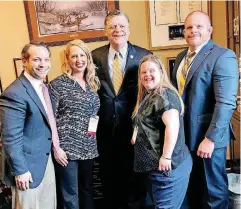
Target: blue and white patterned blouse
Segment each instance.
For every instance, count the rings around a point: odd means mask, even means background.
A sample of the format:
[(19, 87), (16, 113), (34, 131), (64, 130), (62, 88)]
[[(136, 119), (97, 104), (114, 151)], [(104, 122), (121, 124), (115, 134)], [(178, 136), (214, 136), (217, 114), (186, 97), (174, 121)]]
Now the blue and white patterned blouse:
[(60, 140), (60, 147), (67, 153), (68, 159), (73, 160), (79, 160), (92, 159), (98, 156), (96, 136), (88, 136), (88, 127), (89, 121), (91, 116), (96, 116), (100, 106), (99, 98), (97, 93), (92, 91), (92, 90), (88, 84), (86, 84), (86, 91), (83, 90), (79, 83), (74, 80), (69, 78), (65, 73), (54, 80), (50, 82), (50, 89), (53, 105), (53, 109), (55, 114), (58, 132)]

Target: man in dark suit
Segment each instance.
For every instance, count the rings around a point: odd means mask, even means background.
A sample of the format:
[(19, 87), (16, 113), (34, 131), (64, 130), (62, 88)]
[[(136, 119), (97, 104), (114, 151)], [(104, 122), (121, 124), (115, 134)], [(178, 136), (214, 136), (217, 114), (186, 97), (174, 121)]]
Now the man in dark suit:
[(193, 160), (193, 169), (190, 178), (190, 182), (187, 195), (188, 199), (189, 207), (193, 209), (205, 208), (218, 209), (228, 209), (228, 184), (226, 172), (226, 149), (231, 138), (233, 138), (233, 132), (230, 125), (230, 121), (233, 112), (236, 106), (236, 97), (238, 86), (238, 68), (236, 56), (233, 51), (219, 46), (212, 42), (211, 37), (212, 29), (208, 15), (199, 11), (195, 11), (188, 15), (185, 21), (185, 28), (184, 35), (189, 48), (182, 52), (177, 56), (172, 74), (172, 79), (183, 99), (185, 106), (185, 113), (184, 117), (185, 123), (185, 132), (186, 142), (192, 154)]
[(132, 125), (132, 114), (137, 98), (138, 68), (139, 62), (143, 57), (151, 52), (132, 44), (128, 42), (130, 32), (129, 27), (129, 18), (120, 11), (116, 10), (109, 13), (105, 20), (105, 31), (110, 44), (104, 46), (97, 49), (92, 52), (94, 62), (98, 68), (97, 73), (101, 83), (101, 87), (99, 91), (100, 102), (101, 102), (99, 114), (100, 118), (97, 134), (97, 139), (100, 158), (100, 167), (103, 184), (105, 201), (105, 208), (111, 209), (122, 208), (139, 208), (140, 204), (140, 199), (146, 195), (143, 189), (143, 183), (138, 175), (133, 173), (133, 148), (130, 142), (133, 130)]
[(19, 208), (28, 209), (33, 208), (56, 209), (56, 194), (54, 169), (51, 157), (51, 130), (47, 114), (50, 110), (48, 107), (41, 88), (44, 80), (50, 69), (50, 50), (43, 42), (32, 42), (24, 47), (22, 51), (22, 58), (24, 69), (23, 73), (3, 92), (0, 98), (0, 113), (2, 128), (2, 137), (5, 154), (5, 164), (4, 183), (12, 187), (13, 195), (13, 208)]

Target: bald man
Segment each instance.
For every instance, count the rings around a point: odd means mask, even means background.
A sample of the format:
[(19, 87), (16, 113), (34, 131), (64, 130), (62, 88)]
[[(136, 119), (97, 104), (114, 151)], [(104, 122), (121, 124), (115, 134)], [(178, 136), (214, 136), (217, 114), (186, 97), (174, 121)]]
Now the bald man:
[(185, 21), (185, 25), (184, 36), (189, 47), (177, 56), (172, 74), (172, 79), (183, 99), (185, 106), (185, 116), (184, 114), (186, 143), (190, 149), (193, 159), (193, 169), (190, 177), (190, 181), (187, 196), (189, 208), (196, 209), (228, 209), (228, 184), (226, 172), (226, 149), (229, 143), (230, 139), (234, 137), (230, 122), (233, 112), (236, 107), (236, 98), (238, 86), (238, 66), (236, 57), (233, 51), (217, 45), (210, 40), (213, 29), (210, 22), (208, 15), (200, 11), (196, 11), (189, 14)]

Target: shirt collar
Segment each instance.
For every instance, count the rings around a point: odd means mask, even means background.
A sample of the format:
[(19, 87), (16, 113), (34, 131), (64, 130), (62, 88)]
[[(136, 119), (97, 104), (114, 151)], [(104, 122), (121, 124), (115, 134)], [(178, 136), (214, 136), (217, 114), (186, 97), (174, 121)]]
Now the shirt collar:
[(30, 82), (34, 87), (34, 88), (38, 88), (40, 85), (41, 84), (43, 83), (43, 80), (40, 80), (35, 78), (25, 71), (24, 70), (24, 75)]
[[(195, 50), (195, 54), (196, 56), (203, 47), (205, 45), (210, 41), (208, 40), (201, 45)], [(189, 47), (187, 54), (189, 54), (191, 52)]]
[[(127, 52), (128, 48), (128, 44), (127, 44), (119, 50), (120, 56), (122, 59), (126, 57)], [(114, 60), (115, 55), (117, 52), (115, 49), (114, 50), (110, 44), (109, 53), (109, 54), (112, 60), (113, 59)]]

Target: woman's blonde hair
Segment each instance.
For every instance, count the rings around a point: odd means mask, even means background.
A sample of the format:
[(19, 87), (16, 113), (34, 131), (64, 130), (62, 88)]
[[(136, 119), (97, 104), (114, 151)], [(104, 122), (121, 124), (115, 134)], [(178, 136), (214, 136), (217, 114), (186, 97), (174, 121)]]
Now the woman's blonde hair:
[(143, 85), (142, 86), (140, 75), (141, 77), (141, 67), (144, 62), (150, 61), (156, 64), (160, 71), (160, 82), (154, 91), (159, 94), (162, 95), (163, 93), (163, 89), (166, 88), (173, 90), (178, 96), (181, 104), (181, 115), (183, 114), (184, 110), (184, 105), (182, 100), (176, 89), (171, 83), (163, 64), (162, 63), (159, 57), (158, 57), (154, 55), (148, 55), (144, 57), (141, 59), (138, 70), (138, 93), (137, 100), (135, 108), (133, 112), (133, 117), (136, 116), (137, 113), (141, 102), (144, 98), (147, 93), (147, 91)]
[(92, 56), (90, 51), (86, 44), (81, 40), (72, 40), (74, 41), (70, 41), (66, 46), (65, 51), (65, 60), (63, 65), (62, 66), (62, 71), (69, 77), (73, 79), (72, 74), (72, 70), (69, 64), (69, 60), (68, 62), (71, 47), (73, 46), (77, 46), (82, 49), (85, 53), (87, 57), (87, 67), (84, 74), (84, 77), (86, 81), (90, 86), (92, 90), (96, 92), (99, 88), (100, 87), (100, 83), (95, 71), (97, 68), (93, 62)]

